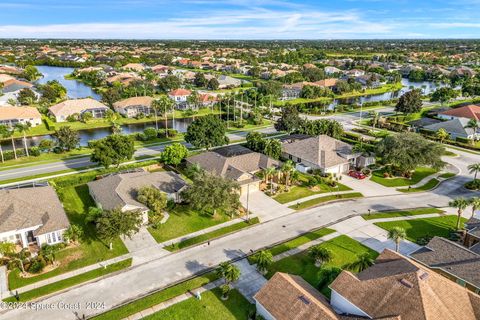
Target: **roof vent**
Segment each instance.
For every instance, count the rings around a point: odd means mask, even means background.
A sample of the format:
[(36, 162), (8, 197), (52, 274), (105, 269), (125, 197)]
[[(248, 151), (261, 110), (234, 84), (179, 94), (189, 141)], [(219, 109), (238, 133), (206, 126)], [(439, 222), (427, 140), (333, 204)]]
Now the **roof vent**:
[(428, 278), (429, 274), (427, 272), (425, 272), (423, 273), (418, 277), (422, 280), (426, 280)]
[(309, 305), (311, 303), (309, 299), (302, 295), (302, 296), (299, 297), (299, 298), (304, 304)]
[(401, 279), (400, 282), (403, 285), (408, 288), (413, 288), (413, 284), (409, 281), (405, 279)]

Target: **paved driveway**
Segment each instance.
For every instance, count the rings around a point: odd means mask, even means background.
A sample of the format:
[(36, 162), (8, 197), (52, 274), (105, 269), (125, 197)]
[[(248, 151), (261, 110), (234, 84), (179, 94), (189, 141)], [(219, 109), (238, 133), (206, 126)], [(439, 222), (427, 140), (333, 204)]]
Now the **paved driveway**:
[[(251, 213), (259, 217), (262, 222), (268, 221), (294, 212), (294, 211), (286, 206), (281, 204), (265, 194), (260, 191), (251, 191), (248, 197), (248, 207)], [(242, 204), (246, 209), (247, 205), (247, 196), (245, 192), (240, 199)]]
[(342, 175), (342, 179), (340, 182), (358, 192), (361, 192), (365, 197), (380, 196), (400, 194), (401, 193), (394, 188), (386, 187), (382, 185), (372, 181), (369, 179), (365, 179), (361, 180), (353, 178), (347, 175)]

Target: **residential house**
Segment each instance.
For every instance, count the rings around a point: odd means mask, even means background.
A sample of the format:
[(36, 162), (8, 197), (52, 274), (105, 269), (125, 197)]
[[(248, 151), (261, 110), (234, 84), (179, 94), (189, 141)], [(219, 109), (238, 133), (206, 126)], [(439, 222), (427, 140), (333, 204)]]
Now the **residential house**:
[(65, 122), (69, 116), (73, 116), (77, 115), (81, 116), (83, 113), (90, 112), (94, 118), (103, 118), (107, 110), (110, 110), (107, 106), (100, 102), (91, 98), (84, 98), (82, 99), (78, 99), (66, 100), (62, 102), (52, 106), (49, 109), (49, 114), (55, 118), (57, 122)]
[(218, 78), (219, 88), (222, 89), (229, 88), (238, 87), (242, 85), (244, 81), (230, 76), (224, 75), (220, 75)]
[(31, 89), (34, 85), (28, 82), (22, 81), (15, 79), (11, 79), (4, 82), (3, 81), (3, 86), (2, 91), (4, 94), (9, 93), (17, 92), (21, 90), (22, 89), (27, 88)]
[(0, 108), (0, 124), (12, 127), (19, 123), (23, 124), (30, 123), (33, 128), (41, 124), (42, 122), (41, 114), (39, 112), (37, 108), (31, 107), (2, 106)]
[(254, 297), (258, 313), (267, 320), (280, 320), (295, 319), (310, 320), (337, 319), (416, 320), (420, 319), (429, 320), (454, 320), (458, 319), (467, 320), (472, 320), (480, 318), (480, 296), (448, 279), (417, 262), (389, 249), (385, 249), (377, 258), (374, 265), (356, 274), (344, 270), (330, 285), (331, 295), (330, 303), (311, 286), (299, 277), (278, 273), (274, 275)]
[(199, 94), (199, 101), (201, 105), (205, 107), (214, 105), (218, 100), (218, 98), (216, 95), (208, 94)]
[(168, 96), (178, 105), (186, 105), (187, 103), (187, 98), (193, 93), (189, 90), (180, 88), (179, 89), (173, 90), (168, 93)]
[(340, 174), (348, 172), (352, 168), (359, 167), (361, 168), (374, 163), (374, 158), (364, 156), (360, 153), (353, 152), (351, 145), (326, 135), (321, 135), (312, 137), (303, 135), (293, 135), (281, 139), (282, 141), (282, 157), (291, 160), (296, 163), (296, 169), (302, 172), (307, 172), (311, 170), (318, 169), (325, 173)]
[(145, 70), (146, 69), (144, 65), (139, 63), (128, 63), (122, 67), (122, 69), (127, 70), (131, 70), (136, 72), (140, 72)]
[(186, 160), (188, 165), (196, 164), (208, 172), (237, 182), (241, 187), (241, 192), (244, 193), (250, 191), (258, 190), (260, 185), (260, 179), (254, 174), (264, 169), (271, 167), (278, 167), (280, 162), (260, 153), (251, 151), (251, 150), (240, 145), (230, 145), (189, 157)]
[(333, 87), (337, 84), (338, 80), (339, 79), (333, 78), (328, 78), (326, 79), (314, 82), (315, 85), (322, 87), (332, 88)]
[(332, 66), (328, 66), (324, 68), (324, 71), (326, 75), (338, 74), (342, 72), (342, 70)]
[(143, 204), (137, 201), (137, 193), (140, 188), (148, 186), (154, 187), (167, 194), (168, 199), (172, 199), (176, 202), (180, 202), (180, 193), (187, 184), (178, 174), (171, 172), (155, 172), (151, 173), (143, 170), (141, 171), (113, 174), (88, 183), (89, 192), (97, 205), (105, 210), (111, 210), (119, 208), (124, 212), (136, 210), (141, 211), (143, 223), (148, 223), (148, 213), (149, 209)]
[(127, 86), (132, 82), (136, 80), (141, 80), (141, 79), (137, 74), (133, 73), (119, 73), (111, 76), (106, 79), (106, 82), (110, 85), (111, 85), (116, 82), (120, 83), (125, 86)]
[(151, 106), (154, 99), (149, 96), (141, 96), (139, 97), (133, 97), (122, 100), (114, 103), (114, 107), (115, 111), (119, 113), (128, 118), (132, 118), (141, 115), (150, 115), (152, 112)]
[(442, 119), (449, 120), (460, 118), (475, 119), (473, 120), (480, 121), (480, 106), (476, 105), (466, 105), (468, 106), (464, 106), (444, 111), (437, 114), (437, 117)]
[(425, 126), (424, 125), (424, 129), (429, 131), (436, 132), (442, 128), (450, 134), (451, 139), (455, 139), (459, 137), (467, 139), (476, 140), (480, 139), (480, 131), (468, 127), (468, 122), (469, 124), (470, 119), (466, 118), (454, 118), (454, 119)]
[(344, 73), (349, 76), (354, 77), (359, 77), (365, 75), (365, 71), (363, 70), (356, 69), (353, 69), (349, 70), (344, 72)]
[(480, 254), (480, 214), (477, 214), (470, 218), (465, 224), (465, 233), (463, 241), (464, 245), (474, 252)]
[(70, 224), (60, 201), (53, 187), (49, 186), (43, 186), (39, 187), (32, 187), (0, 190), (0, 242), (11, 242), (26, 248), (30, 245), (36, 245), (40, 247), (44, 244), (56, 244), (64, 241), (63, 236), (64, 231), (69, 228)]
[(17, 67), (5, 65), (0, 65), (0, 74), (6, 74), (17, 75), (21, 75), (23, 72), (23, 70)]
[(459, 244), (442, 237), (435, 237), (430, 240), (428, 244), (409, 255), (412, 259), (441, 274), (460, 285), (480, 294), (480, 255)]
[(300, 98), (303, 87), (308, 85), (309, 86), (320, 86), (315, 83), (311, 82), (304, 81), (291, 84), (287, 84), (283, 85), (282, 90), (282, 100), (288, 100)]

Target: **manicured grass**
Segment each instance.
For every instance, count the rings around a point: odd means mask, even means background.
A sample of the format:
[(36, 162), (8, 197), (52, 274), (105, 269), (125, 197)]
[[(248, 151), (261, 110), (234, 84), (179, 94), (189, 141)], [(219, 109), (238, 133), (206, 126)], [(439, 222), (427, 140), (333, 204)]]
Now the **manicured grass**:
[(52, 153), (54, 152), (47, 153), (43, 153), (37, 157), (29, 156), (31, 157), (20, 157), (16, 160), (8, 160), (3, 163), (0, 163), (0, 171), (14, 169), (14, 168), (32, 166), (41, 163), (48, 163), (61, 160), (65, 160), (78, 157), (89, 154), (92, 150), (88, 148), (80, 148), (62, 154)]
[(342, 95), (336, 96), (336, 98), (347, 98), (360, 96), (371, 95), (382, 94), (388, 92), (400, 90), (403, 86), (401, 83), (397, 83), (393, 84), (386, 84), (377, 88), (373, 88), (360, 91), (355, 91), (347, 93)]
[[(282, 253), (298, 247), (304, 244), (312, 241), (332, 233), (336, 231), (328, 228), (323, 228), (318, 230), (310, 232), (295, 238), (291, 240), (275, 246), (267, 250), (274, 256), (278, 255)], [(255, 263), (255, 255), (253, 255), (248, 257), (248, 260), (251, 264)]]
[(148, 230), (155, 239), (159, 243), (182, 236), (228, 221), (229, 217), (225, 214), (219, 212), (215, 218), (209, 212), (201, 212), (193, 210), (187, 205), (177, 205), (174, 209), (169, 212), (170, 216), (166, 223), (155, 228), (150, 227)]
[(444, 211), (436, 208), (419, 208), (417, 209), (397, 211), (387, 211), (379, 213), (368, 214), (364, 214), (362, 215), (363, 219), (368, 220), (387, 218), (400, 217), (413, 216), (418, 215), (429, 214), (440, 213), (444, 213)]
[(164, 247), (164, 249), (172, 252), (176, 251), (192, 246), (199, 244), (218, 237), (225, 235), (256, 224), (260, 222), (257, 216), (248, 222), (244, 221), (212, 231), (205, 234), (199, 235), (195, 237)]
[(449, 173), (445, 173), (439, 176), (441, 178), (446, 179), (456, 176), (456, 174), (455, 173), (447, 172)]
[(425, 184), (419, 187), (415, 188), (405, 188), (397, 189), (398, 191), (406, 193), (419, 192), (427, 191), (432, 189), (436, 187), (440, 182), (439, 180), (435, 179), (431, 179)]
[(87, 185), (81, 185), (77, 186), (61, 188), (57, 192), (63, 204), (68, 217), (71, 224), (75, 224), (83, 229), (83, 238), (79, 246), (70, 246), (58, 252), (55, 259), (60, 263), (60, 266), (49, 272), (36, 276), (28, 278), (24, 278), (20, 277), (20, 269), (14, 269), (8, 276), (10, 289), (14, 289), (70, 271), (102, 261), (110, 259), (120, 255), (128, 253), (128, 251), (119, 237), (113, 241), (113, 249), (109, 250), (108, 246), (97, 238), (95, 228), (93, 224), (85, 224), (84, 219), (88, 208), (95, 205), (93, 200), (89, 194)]
[[(386, 222), (379, 222), (374, 224), (388, 231), (394, 227), (403, 227), (406, 231), (407, 239), (414, 242), (418, 242), (422, 238), (429, 236), (431, 237), (436, 236), (449, 238), (451, 232), (455, 231), (457, 218), (457, 215), (448, 215), (439, 217), (409, 220)], [(466, 220), (465, 218), (461, 218), (461, 227)]]
[(289, 191), (281, 193), (272, 198), (279, 202), (283, 204), (307, 197), (312, 195), (331, 192), (342, 191), (347, 191), (352, 189), (342, 184), (338, 183), (338, 186), (334, 188), (330, 188), (324, 184), (316, 185), (320, 189), (315, 191), (308, 187), (301, 185), (291, 187)]
[(221, 298), (221, 291), (218, 287), (212, 290), (201, 294), (201, 301), (193, 297), (178, 303), (167, 308), (144, 318), (146, 320), (165, 320), (163, 319), (176, 320), (192, 319), (201, 320), (227, 320), (248, 319), (249, 314), (255, 310), (254, 305), (250, 304), (235, 288), (230, 292), (228, 300), (224, 301)]
[[(54, 292), (59, 291), (102, 276), (130, 267), (132, 262), (132, 258), (130, 258), (125, 260), (109, 265), (105, 268), (101, 267), (85, 273), (40, 287), (23, 293), (19, 294), (20, 300), (18, 301), (29, 301)], [(16, 301), (16, 297), (10, 297), (3, 300), (7, 302), (12, 302)]]
[[(321, 280), (319, 272), (320, 268), (315, 267), (314, 262), (308, 255), (308, 252), (304, 251), (295, 255), (290, 256), (273, 263), (268, 269), (267, 278), (271, 278), (276, 272), (283, 272), (298, 275), (302, 277), (314, 287), (320, 290), (325, 296), (329, 297), (330, 291), (327, 285), (319, 289), (319, 284)], [(331, 261), (327, 263), (322, 267), (333, 267), (342, 268), (347, 264), (357, 260), (357, 256), (363, 253), (367, 253), (373, 258), (377, 257), (378, 253), (364, 246), (360, 243), (344, 235), (334, 238), (319, 245), (331, 251), (333, 257)]]
[(362, 193), (356, 192), (353, 192), (349, 193), (335, 195), (332, 195), (316, 198), (290, 206), (289, 208), (297, 210), (305, 209), (311, 207), (330, 201), (336, 200), (349, 199), (363, 197)]
[(422, 180), (424, 178), (433, 174), (437, 172), (435, 169), (426, 167), (421, 167), (416, 169), (411, 178), (409, 179), (401, 177), (391, 178), (384, 178), (382, 174), (386, 171), (382, 169), (380, 170), (374, 171), (372, 175), (371, 180), (387, 187), (396, 187), (407, 186), (415, 184)]
[(160, 303), (200, 287), (212, 281), (214, 281), (219, 278), (212, 272), (183, 282), (147, 296), (124, 305), (94, 317), (91, 319), (99, 320), (122, 319), (138, 312), (149, 308)]

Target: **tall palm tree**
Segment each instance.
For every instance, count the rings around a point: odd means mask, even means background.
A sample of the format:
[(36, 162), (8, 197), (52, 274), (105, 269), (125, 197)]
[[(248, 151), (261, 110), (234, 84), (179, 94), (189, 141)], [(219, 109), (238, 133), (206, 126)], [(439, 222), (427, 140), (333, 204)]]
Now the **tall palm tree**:
[(16, 130), (23, 134), (23, 139), (26, 156), (29, 157), (29, 153), (26, 138), (26, 132), (28, 132), (29, 131), (31, 127), (31, 123), (29, 122), (24, 123), (26, 124), (18, 123), (14, 126)]
[(480, 128), (480, 121), (478, 121), (475, 119), (470, 119), (465, 127), (465, 128), (469, 128), (473, 129), (474, 133), (476, 133)]
[(469, 205), (469, 201), (462, 197), (458, 198), (457, 198), (452, 201), (449, 202), (449, 206), (457, 209), (457, 216), (458, 214), (456, 228), (458, 231), (460, 228), (460, 226), (461, 216), (463, 212), (467, 207)]
[(276, 172), (276, 168), (274, 167), (267, 167), (269, 168), (265, 169), (265, 173), (267, 181), (268, 184), (268, 178), (270, 178), (270, 193), (273, 194), (273, 179)]
[(295, 170), (295, 166), (291, 160), (288, 160), (282, 165), (281, 170), (285, 180), (285, 186), (288, 191), (289, 188), (290, 176), (293, 171)]
[(362, 254), (357, 256), (357, 260), (351, 263), (346, 266), (349, 270), (360, 272), (366, 269), (374, 264), (374, 261), (368, 253), (364, 253)]
[(216, 272), (219, 277), (223, 278), (226, 285), (230, 285), (233, 282), (237, 281), (239, 278), (241, 273), (239, 268), (236, 266), (228, 262), (222, 262), (217, 269)]
[(12, 148), (14, 153), (14, 157), (16, 161), (17, 160), (17, 156), (15, 144), (14, 138), (15, 128), (8, 128), (7, 132), (5, 134), (5, 138), (11, 138)]
[(399, 252), (399, 250), (400, 242), (406, 238), (406, 232), (404, 228), (399, 227), (395, 227), (391, 229), (390, 229), (388, 233), (388, 239), (390, 239), (394, 241), (396, 246), (396, 251)]
[(474, 174), (474, 180), (478, 179), (477, 178), (477, 175), (480, 171), (480, 163), (474, 163), (476, 164), (472, 164), (467, 167), (469, 171), (470, 174)]
[(317, 267), (321, 267), (324, 263), (331, 261), (333, 257), (331, 251), (319, 245), (315, 245), (309, 249), (308, 253), (311, 258), (314, 259), (316, 268)]
[(472, 219), (476, 211), (480, 209), (480, 208), (480, 197), (472, 197), (469, 202), (472, 207)]
[(267, 272), (268, 268), (273, 262), (273, 257), (271, 252), (267, 250), (263, 250), (258, 252), (255, 256), (255, 261), (257, 268), (260, 272), (264, 274)]
[(2, 147), (1, 143), (4, 138), (8, 137), (8, 128), (4, 125), (0, 125), (0, 154), (2, 164), (4, 161), (4, 156)]
[(156, 122), (156, 128), (158, 131), (158, 119), (157, 121), (158, 114), (162, 114), (164, 116), (165, 120), (165, 136), (168, 137), (168, 112), (172, 111), (175, 104), (173, 100), (171, 100), (168, 96), (164, 95), (162, 95), (158, 99), (153, 101), (152, 104), (152, 109), (154, 110)]

